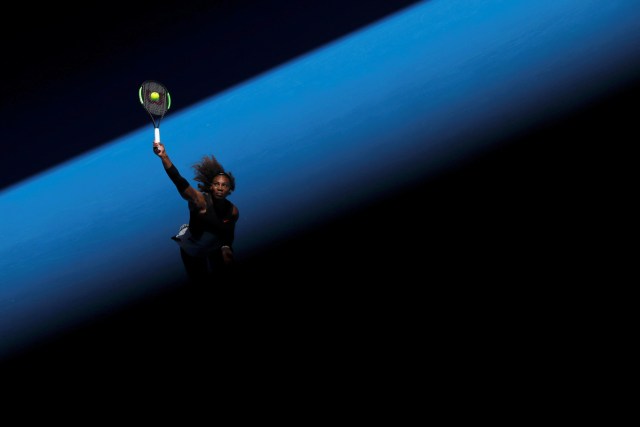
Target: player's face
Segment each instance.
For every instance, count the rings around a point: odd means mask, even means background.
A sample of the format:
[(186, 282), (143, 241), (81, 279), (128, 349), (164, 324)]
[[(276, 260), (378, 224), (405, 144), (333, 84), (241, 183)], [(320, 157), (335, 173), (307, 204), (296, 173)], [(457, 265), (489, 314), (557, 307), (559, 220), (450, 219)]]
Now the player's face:
[(214, 197), (219, 199), (227, 197), (230, 192), (230, 181), (228, 177), (224, 175), (217, 175), (214, 179), (211, 187), (211, 191)]

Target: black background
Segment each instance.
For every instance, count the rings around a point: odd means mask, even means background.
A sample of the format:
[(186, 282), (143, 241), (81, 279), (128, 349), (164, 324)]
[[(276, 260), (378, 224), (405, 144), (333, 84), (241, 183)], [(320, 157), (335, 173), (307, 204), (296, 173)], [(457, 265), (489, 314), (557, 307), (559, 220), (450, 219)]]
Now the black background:
[[(377, 201), (337, 221), (302, 233), (246, 260), (228, 286), (202, 291), (180, 287), (41, 344), (7, 363), (11, 372), (44, 374), (63, 371), (88, 381), (107, 380), (114, 369), (123, 375), (153, 375), (146, 369), (195, 374), (239, 364), (253, 371), (257, 361), (296, 347), (298, 361), (336, 344), (346, 351), (390, 341), (401, 347), (417, 337), (435, 312), (457, 325), (456, 317), (481, 317), (506, 300), (511, 307), (530, 308), (529, 301), (555, 297), (548, 287), (552, 283), (566, 283), (596, 267), (576, 262), (599, 233), (594, 212), (613, 200), (607, 187), (620, 152), (632, 131), (638, 87), (636, 83), (618, 89), (567, 115), (511, 137), (496, 148), (437, 177), (402, 189), (391, 199)], [(18, 21), (19, 33), (2, 29), (5, 48), (3, 76), (6, 83), (0, 107), (2, 126), (3, 188), (147, 123), (148, 119), (132, 99), (142, 79), (155, 78), (182, 95), (173, 107), (177, 110), (415, 2), (410, 1), (315, 1), (299, 2), (242, 0), (209, 2), (133, 2), (126, 6), (112, 4), (61, 10), (59, 4), (48, 4), (34, 16), (25, 9), (6, 18)], [(393, 221), (399, 232), (380, 243), (377, 226)]]

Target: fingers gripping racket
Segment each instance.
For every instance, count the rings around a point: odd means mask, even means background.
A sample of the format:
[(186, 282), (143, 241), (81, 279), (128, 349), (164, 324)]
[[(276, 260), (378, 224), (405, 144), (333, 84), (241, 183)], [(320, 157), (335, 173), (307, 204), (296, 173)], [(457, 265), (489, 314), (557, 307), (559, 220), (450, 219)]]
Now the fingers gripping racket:
[(160, 142), (160, 123), (165, 114), (169, 109), (171, 105), (171, 97), (166, 87), (157, 81), (147, 80), (142, 83), (139, 89), (139, 100), (149, 115), (154, 126), (154, 143)]

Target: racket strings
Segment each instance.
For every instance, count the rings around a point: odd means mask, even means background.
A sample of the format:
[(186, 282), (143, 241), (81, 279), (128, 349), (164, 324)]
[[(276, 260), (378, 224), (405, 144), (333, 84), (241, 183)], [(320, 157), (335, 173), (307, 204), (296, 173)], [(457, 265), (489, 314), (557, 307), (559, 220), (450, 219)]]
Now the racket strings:
[[(142, 84), (140, 94), (140, 100), (144, 107), (150, 114), (161, 117), (165, 114), (169, 107), (169, 97), (168, 92), (162, 84), (152, 81), (147, 81)], [(152, 99), (151, 94), (156, 92), (159, 96), (157, 100)]]

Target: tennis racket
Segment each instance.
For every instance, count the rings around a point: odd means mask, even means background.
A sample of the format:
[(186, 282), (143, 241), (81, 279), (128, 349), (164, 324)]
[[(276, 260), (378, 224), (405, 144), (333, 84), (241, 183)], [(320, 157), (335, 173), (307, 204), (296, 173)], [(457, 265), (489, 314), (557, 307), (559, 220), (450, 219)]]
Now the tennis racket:
[(166, 87), (162, 84), (156, 81), (148, 80), (142, 83), (139, 89), (139, 99), (144, 108), (148, 113), (154, 126), (154, 144), (160, 142), (160, 123), (165, 114), (169, 109), (171, 105), (171, 97)]

